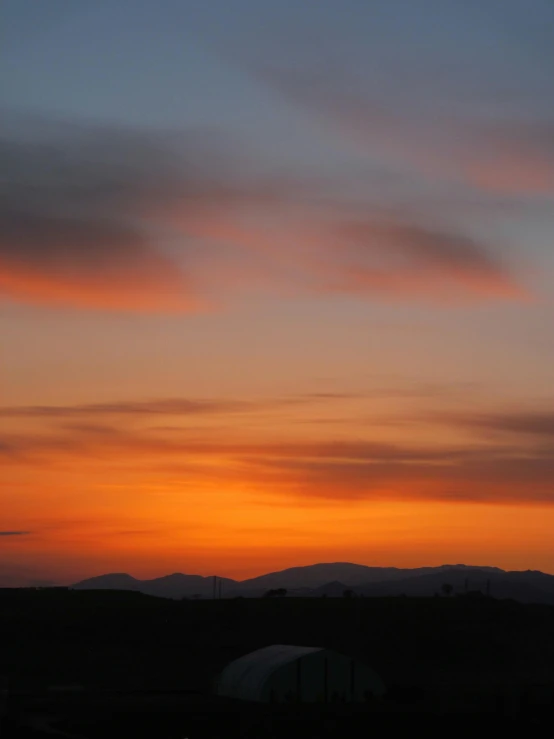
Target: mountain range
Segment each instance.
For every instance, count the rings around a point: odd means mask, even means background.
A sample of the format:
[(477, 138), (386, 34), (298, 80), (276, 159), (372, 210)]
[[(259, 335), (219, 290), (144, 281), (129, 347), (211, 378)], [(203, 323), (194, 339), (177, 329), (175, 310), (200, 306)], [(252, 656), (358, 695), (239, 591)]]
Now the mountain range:
[(71, 586), (72, 589), (115, 590), (131, 590), (154, 596), (176, 599), (188, 598), (239, 597), (261, 597), (269, 591), (285, 589), (288, 596), (319, 597), (341, 597), (346, 593), (352, 596), (431, 596), (442, 593), (443, 585), (449, 585), (452, 595), (466, 594), (470, 595), (481, 594), (504, 599), (509, 598), (521, 602), (554, 604), (554, 576), (537, 571), (506, 571), (496, 567), (445, 564), (440, 566), (405, 569), (386, 567), (372, 567), (351, 563), (318, 563), (317, 564), (291, 568), (241, 581), (224, 578), (177, 573), (149, 580), (139, 580), (126, 573), (111, 573), (81, 581)]

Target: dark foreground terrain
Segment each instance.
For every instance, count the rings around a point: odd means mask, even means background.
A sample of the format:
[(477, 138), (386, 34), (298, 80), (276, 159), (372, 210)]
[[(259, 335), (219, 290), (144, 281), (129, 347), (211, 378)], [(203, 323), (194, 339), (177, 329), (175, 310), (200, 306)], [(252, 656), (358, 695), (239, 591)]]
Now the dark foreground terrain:
[[(546, 605), (527, 605), (481, 597), (397, 598), (244, 599), (213, 601), (169, 601), (131, 592), (104, 591), (0, 590), (1, 673), (9, 684), (7, 715), (2, 720), (2, 737), (62, 736), (48, 733), (48, 728), (83, 737), (156, 737), (163, 739), (194, 737), (367, 736), (371, 730), (444, 730), (448, 726), (469, 730), (495, 730), (517, 726), (551, 727), (554, 720), (554, 608)], [(249, 651), (274, 643), (322, 646), (364, 659), (380, 673), (389, 688), (387, 698), (359, 707), (344, 705), (314, 706), (259, 706), (213, 697), (212, 680), (227, 662)]]

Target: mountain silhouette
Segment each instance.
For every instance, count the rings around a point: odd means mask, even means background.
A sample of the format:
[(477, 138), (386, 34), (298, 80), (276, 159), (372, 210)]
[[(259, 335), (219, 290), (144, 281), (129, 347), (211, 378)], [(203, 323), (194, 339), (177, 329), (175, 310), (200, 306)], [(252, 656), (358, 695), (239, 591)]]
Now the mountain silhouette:
[(73, 585), (72, 588), (77, 589), (123, 590), (128, 590), (141, 591), (141, 587), (146, 581), (139, 580), (126, 573), (112, 573), (103, 575), (96, 576)]
[[(529, 603), (554, 603), (554, 576), (537, 571), (505, 571), (496, 567), (458, 564), (406, 569), (383, 567), (370, 567), (353, 563), (337, 562), (295, 567), (241, 581), (217, 577), (216, 595), (223, 597), (259, 597), (269, 590), (284, 588), (289, 596), (317, 597), (323, 595), (330, 597), (341, 597), (346, 589), (352, 589), (355, 595), (372, 596), (406, 596), (425, 597), (441, 593), (442, 584), (452, 585), (452, 595), (477, 593), (488, 594), (497, 598), (508, 598)], [(214, 577), (178, 573), (147, 580), (139, 580), (126, 573), (111, 573), (81, 581), (70, 587), (82, 590), (129, 590), (155, 596), (175, 599), (196, 597), (212, 598), (214, 594)]]
[[(80, 582), (71, 587), (75, 589), (85, 590), (131, 590), (154, 596), (178, 599), (197, 595), (204, 598), (213, 596), (214, 586), (214, 577), (205, 577), (198, 575), (189, 575), (181, 573), (176, 573), (148, 580), (138, 580), (125, 573), (114, 573), (91, 578)], [(237, 583), (233, 580), (226, 578), (217, 578), (216, 588), (219, 593), (219, 582), (221, 582), (221, 595), (227, 595), (230, 588), (236, 588)]]
[(341, 582), (337, 581), (334, 581), (329, 583), (322, 585), (312, 591), (310, 595), (313, 597), (342, 597), (345, 591), (349, 589), (348, 586)]
[(373, 571), (379, 572), (383, 574), (384, 579), (389, 579), (389, 573), (393, 572), (395, 568), (375, 568), (357, 564), (342, 562), (335, 563), (322, 563), (306, 566), (289, 568), (284, 570), (266, 574), (241, 582), (241, 587), (271, 589), (282, 587), (289, 588), (316, 588), (333, 581), (339, 581), (349, 586), (371, 580)]
[(265, 589), (281, 587), (291, 588), (307, 587), (316, 588), (331, 582), (337, 581), (349, 587), (372, 582), (378, 582), (398, 580), (434, 573), (446, 570), (456, 570), (465, 571), (475, 569), (499, 573), (503, 571), (495, 567), (485, 567), (462, 565), (443, 565), (436, 567), (427, 567), (404, 569), (392, 567), (374, 567), (344, 562), (336, 563), (322, 563), (301, 567), (295, 567), (249, 579), (240, 583), (243, 587)]
[(426, 597), (441, 593), (442, 584), (452, 585), (452, 595), (474, 594), (479, 593), (501, 599), (511, 599), (527, 603), (554, 603), (554, 576), (538, 573), (543, 576), (539, 578), (533, 573), (493, 571), (482, 569), (465, 570), (461, 569), (441, 569), (441, 571), (400, 580), (377, 583), (368, 583), (355, 587), (356, 594), (370, 596), (394, 596), (403, 595), (421, 597)]

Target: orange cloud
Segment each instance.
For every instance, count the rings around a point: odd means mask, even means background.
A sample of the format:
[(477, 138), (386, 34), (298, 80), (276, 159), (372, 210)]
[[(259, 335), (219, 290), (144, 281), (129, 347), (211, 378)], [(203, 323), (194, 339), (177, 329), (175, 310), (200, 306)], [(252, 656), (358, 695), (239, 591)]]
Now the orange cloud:
[(146, 259), (139, 269), (117, 272), (99, 269), (92, 273), (84, 271), (51, 270), (41, 271), (33, 266), (0, 259), (0, 294), (8, 299), (37, 305), (70, 306), (107, 310), (142, 312), (194, 312), (204, 307), (204, 301), (192, 291), (188, 282), (176, 268), (157, 260)]
[(337, 248), (341, 248), (341, 257), (345, 267), (337, 272), (335, 280), (329, 286), (340, 290), (370, 294), (376, 292), (390, 295), (394, 298), (416, 296), (422, 298), (449, 302), (479, 298), (521, 300), (529, 297), (525, 289), (521, 286), (497, 257), (483, 245), (453, 231), (401, 219), (376, 216), (357, 219), (338, 224), (337, 230)]
[(337, 204), (326, 208), (326, 213), (307, 207), (300, 215), (283, 209), (278, 223), (271, 222), (267, 227), (249, 227), (226, 218), (187, 221), (184, 227), (201, 237), (251, 251), (255, 255), (267, 256), (271, 270), (266, 269), (269, 289), (280, 286), (279, 281), (287, 280), (288, 289), (296, 288), (302, 291), (353, 294), (381, 299), (453, 302), (475, 301), (479, 299), (528, 300), (531, 296), (491, 248), (444, 226), (418, 222), (397, 213), (385, 216), (368, 208), (358, 214), (344, 210)]
[(312, 503), (325, 500), (340, 503), (374, 500), (417, 500), (491, 502), (531, 505), (554, 503), (554, 464), (551, 449), (526, 444), (519, 447), (474, 445), (452, 447), (439, 444), (423, 446), (365, 441), (316, 442), (299, 440), (283, 443), (270, 440), (254, 441), (247, 438), (231, 441), (221, 435), (204, 437), (192, 435), (133, 433), (115, 429), (88, 429), (84, 427), (60, 434), (28, 434), (5, 436), (0, 445), (5, 467), (32, 470), (49, 469), (62, 471), (93, 469), (100, 475), (103, 468), (125, 477), (127, 469), (158, 487), (176, 475), (183, 489), (199, 489), (205, 485), (223, 490), (240, 488), (253, 491), (258, 495), (277, 494)]
[[(385, 442), (366, 428), (339, 439), (293, 438), (290, 423), (283, 429), (269, 422), (266, 432), (236, 422), (236, 412), (254, 412), (257, 404), (221, 400), (200, 402), (168, 400), (4, 409), (3, 416), (13, 416), (27, 430), (0, 437), (3, 529), (7, 532), (32, 532), (24, 536), (8, 535), (0, 538), (4, 562), (37, 567), (76, 580), (84, 573), (127, 570), (160, 574), (185, 567), (190, 571), (236, 575), (240, 573), (324, 560), (382, 561), (419, 564), (486, 555), (487, 562), (502, 564), (505, 557), (528, 567), (531, 560), (546, 569), (554, 508), (554, 457), (551, 446), (551, 418), (523, 413), (519, 419), (492, 413), (485, 425), (471, 426), (472, 440), (447, 443), (442, 429), (425, 443), (413, 422), (403, 440)], [(147, 429), (139, 422), (166, 414), (233, 418), (228, 429)], [(489, 424), (509, 435), (493, 442), (486, 434)], [(448, 421), (468, 432), (466, 423), (453, 416)], [(267, 414), (272, 403), (261, 403), (257, 408)]]
[(174, 436), (72, 429), (64, 434), (23, 435), (0, 442), (2, 461), (2, 513), (5, 531), (30, 531), (28, 535), (0, 537), (3, 553), (0, 580), (20, 584), (40, 577), (73, 582), (88, 574), (115, 571), (160, 575), (182, 569), (189, 572), (238, 576), (320, 561), (348, 561), (407, 566), (477, 559), (502, 566), (505, 561), (521, 568), (533, 566), (552, 570), (551, 535), (554, 512), (553, 456), (536, 449), (524, 455), (516, 448), (412, 446), (359, 441), (278, 443), (269, 439), (234, 440), (224, 433), (199, 439), (194, 434)]

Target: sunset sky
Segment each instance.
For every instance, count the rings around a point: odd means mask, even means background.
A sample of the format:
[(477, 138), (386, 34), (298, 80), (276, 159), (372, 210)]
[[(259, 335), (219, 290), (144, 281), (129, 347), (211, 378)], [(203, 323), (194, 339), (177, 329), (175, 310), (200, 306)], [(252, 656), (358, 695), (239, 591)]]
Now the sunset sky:
[(177, 571), (241, 579), (284, 567), (332, 561), (403, 567), (459, 563), (554, 571), (554, 1), (537, 0), (3, 0), (0, 10), (2, 38), (0, 141), (0, 585), (64, 583), (107, 572), (126, 572), (145, 579)]

